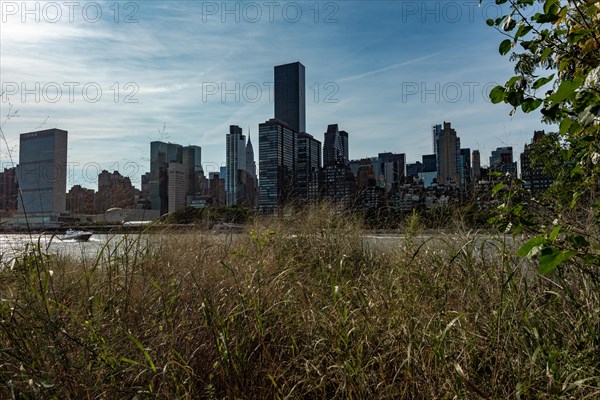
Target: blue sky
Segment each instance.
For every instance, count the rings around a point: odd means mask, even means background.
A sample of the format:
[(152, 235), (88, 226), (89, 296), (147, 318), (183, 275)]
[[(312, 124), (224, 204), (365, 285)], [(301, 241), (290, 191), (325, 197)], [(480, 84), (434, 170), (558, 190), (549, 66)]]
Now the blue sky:
[[(509, 116), (510, 106), (492, 105), (486, 97), (490, 89), (510, 77), (513, 69), (508, 59), (497, 54), (502, 35), (485, 24), (485, 19), (499, 16), (499, 10), (492, 0), (480, 0), (443, 1), (237, 1), (33, 2), (2, 1), (2, 18), (0, 28), (0, 79), (4, 93), (0, 103), (4, 134), (16, 163), (20, 133), (55, 127), (69, 131), (68, 159), (70, 167), (68, 185), (79, 184), (94, 188), (100, 169), (119, 170), (139, 185), (139, 176), (149, 169), (149, 142), (154, 139), (202, 146), (204, 171), (214, 171), (225, 161), (225, 136), (231, 123), (242, 127), (246, 135), (249, 127), (258, 157), (257, 125), (273, 116), (272, 90), (273, 66), (299, 60), (306, 66), (307, 130), (321, 141), (328, 124), (337, 123), (350, 134), (350, 158), (369, 157), (385, 151), (405, 153), (411, 163), (432, 152), (431, 124), (451, 121), (465, 147), (480, 150), (485, 165), (492, 150), (500, 146), (513, 146), (516, 158), (536, 129), (550, 129), (539, 122), (539, 114)], [(10, 163), (6, 144), (0, 144), (0, 159), (4, 165)], [(17, 115), (6, 120), (9, 109)]]

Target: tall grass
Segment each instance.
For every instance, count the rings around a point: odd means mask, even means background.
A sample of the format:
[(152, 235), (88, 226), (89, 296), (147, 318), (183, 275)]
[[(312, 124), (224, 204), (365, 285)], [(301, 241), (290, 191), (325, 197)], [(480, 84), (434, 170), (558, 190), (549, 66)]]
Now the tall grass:
[(0, 397), (7, 398), (205, 398), (209, 399), (306, 398), (474, 399), (479, 398), (598, 398), (600, 394), (600, 294), (598, 276), (583, 272), (572, 264), (549, 276), (540, 276), (531, 260), (514, 258), (513, 239), (466, 232), (421, 236), (417, 220), (404, 238), (382, 240), (366, 239), (359, 220), (332, 207), (322, 206), (290, 218), (258, 220), (247, 235), (164, 234), (145, 243), (141, 237), (127, 237), (106, 247), (97, 259), (84, 262), (47, 254), (33, 246), (0, 273)]

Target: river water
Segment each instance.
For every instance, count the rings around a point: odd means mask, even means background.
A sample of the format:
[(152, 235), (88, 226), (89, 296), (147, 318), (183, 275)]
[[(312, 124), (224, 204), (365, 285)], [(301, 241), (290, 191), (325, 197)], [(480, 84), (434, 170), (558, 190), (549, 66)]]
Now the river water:
[(22, 255), (25, 251), (32, 251), (40, 247), (42, 251), (50, 254), (67, 255), (71, 257), (79, 259), (84, 258), (93, 258), (97, 256), (103, 248), (117, 247), (118, 243), (125, 238), (125, 235), (119, 234), (95, 234), (86, 242), (81, 242), (73, 240), (60, 240), (57, 235), (23, 234), (0, 234), (0, 260), (4, 262), (10, 261), (16, 256)]
[[(122, 245), (125, 241), (129, 243), (134, 240), (140, 240), (138, 250), (149, 244), (156, 243), (174, 234), (95, 234), (86, 242), (80, 242), (72, 240), (61, 240), (55, 235), (25, 234), (0, 234), (0, 268), (13, 260), (15, 256), (21, 255), (28, 251), (32, 251), (40, 247), (43, 253), (65, 255), (80, 260), (85, 258), (90, 259), (96, 258), (103, 251), (104, 255), (117, 253), (128, 247)], [(399, 247), (407, 239), (404, 235), (396, 234), (364, 234), (363, 241), (374, 250), (384, 251)], [(434, 247), (444, 247), (444, 240), (451, 239), (451, 235), (425, 234), (411, 239), (420, 242), (428, 242)], [(494, 242), (498, 242), (497, 238), (484, 234), (473, 238), (482, 251), (485, 246), (490, 250), (497, 250), (497, 246), (488, 246)], [(239, 235), (207, 233), (202, 233), (223, 242), (231, 242), (232, 237)], [(174, 235), (198, 235), (198, 233), (182, 232)], [(489, 245), (481, 245), (485, 243)]]
[(106, 234), (94, 233), (88, 241), (84, 242), (73, 240), (61, 240), (60, 235), (44, 234), (12, 234), (0, 233), (0, 268), (11, 262), (15, 258), (29, 252), (35, 251), (39, 248), (43, 253), (67, 256), (78, 260), (87, 259), (95, 259), (101, 253), (104, 257), (119, 254), (127, 249), (136, 249), (141, 251), (149, 246), (155, 245), (164, 240), (171, 240), (176, 239), (203, 236), (225, 243), (230, 243), (236, 234), (228, 234), (208, 232), (183, 232), (155, 233)]

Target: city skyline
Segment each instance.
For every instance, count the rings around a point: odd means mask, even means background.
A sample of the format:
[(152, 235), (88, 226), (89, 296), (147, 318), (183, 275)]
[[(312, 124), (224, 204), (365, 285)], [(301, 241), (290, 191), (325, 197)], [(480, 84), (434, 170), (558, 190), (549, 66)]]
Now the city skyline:
[[(229, 206), (239, 205), (251, 208), (257, 207), (257, 195), (267, 204), (258, 205), (261, 210), (277, 208), (289, 201), (315, 205), (320, 198), (330, 197), (336, 201), (346, 202), (354, 192), (356, 183), (368, 184), (369, 176), (357, 172), (367, 159), (372, 165), (374, 183), (367, 186), (384, 188), (386, 193), (397, 192), (408, 175), (421, 178), (425, 188), (430, 187), (432, 179), (443, 186), (452, 185), (468, 191), (479, 174), (472, 175), (470, 148), (461, 148), (460, 139), (449, 121), (432, 125), (433, 155), (422, 155), (423, 163), (406, 163), (406, 153), (397, 154), (389, 152), (379, 153), (377, 157), (349, 160), (349, 134), (345, 131), (340, 131), (337, 124), (330, 124), (324, 134), (323, 145), (311, 135), (300, 130), (305, 124), (305, 66), (298, 62), (274, 66), (275, 94), (274, 118), (259, 125), (259, 165), (264, 177), (257, 183), (256, 166), (251, 142), (238, 125), (230, 125), (226, 140), (226, 167), (220, 167), (224, 187), (223, 202)], [(143, 174), (140, 196), (136, 194), (129, 177), (123, 177), (117, 169), (112, 174), (105, 170), (98, 176), (98, 195), (105, 188), (121, 186), (120, 182), (131, 188), (131, 198), (112, 199), (102, 202), (102, 197), (111, 197), (107, 191), (96, 200), (96, 209), (107, 209), (114, 205), (142, 206), (148, 202), (153, 210), (172, 213), (188, 205), (205, 206), (210, 183), (206, 180), (201, 160), (202, 148), (196, 145), (184, 146), (170, 142), (154, 141), (150, 143), (150, 171)], [(517, 176), (517, 162), (513, 162), (513, 146), (504, 146), (492, 151), (489, 159), (491, 168)], [(89, 192), (78, 184), (72, 187), (75, 204), (80, 207), (88, 200)], [(284, 130), (272, 136), (262, 135), (265, 125), (279, 126)], [(381, 194), (371, 189), (363, 200), (376, 205)], [(480, 157), (477, 148), (473, 153), (473, 171), (479, 171)], [(66, 140), (64, 140), (64, 159), (61, 163), (66, 187)], [(41, 131), (21, 135), (21, 140), (41, 134), (47, 131)], [(429, 163), (431, 156), (438, 176), (431, 175)], [(277, 166), (277, 174), (264, 173), (272, 166)], [(264, 189), (262, 196), (256, 191), (258, 183)], [(289, 171), (279, 170), (286, 165)], [(115, 178), (115, 185), (107, 183)], [(144, 191), (144, 177), (148, 188)], [(285, 121), (292, 121), (293, 127)]]
[[(499, 147), (491, 153), (489, 169), (482, 175), (479, 151), (460, 147), (460, 139), (448, 121), (432, 127), (435, 154), (421, 156), (424, 162), (406, 163), (405, 154), (385, 152), (373, 157), (356, 160), (348, 160), (349, 135), (335, 124), (329, 126), (324, 135), (324, 146), (310, 134), (296, 132), (281, 120), (271, 119), (259, 125), (260, 169), (260, 192), (256, 190), (255, 165), (251, 141), (247, 142), (240, 126), (231, 126), (227, 139), (228, 166), (219, 172), (210, 172), (208, 181), (201, 166), (201, 147), (151, 141), (151, 171), (142, 176), (142, 190), (135, 189), (129, 178), (116, 171), (112, 173), (104, 170), (98, 175), (98, 192), (75, 185), (66, 193), (67, 131), (54, 129), (21, 134), (21, 141), (24, 148), (16, 174), (20, 179), (15, 179), (15, 168), (7, 169), (1, 175), (3, 212), (17, 211), (15, 194), (20, 180), (23, 195), (19, 197), (18, 217), (27, 217), (22, 210), (27, 209), (29, 217), (42, 217), (27, 222), (44, 225), (61, 218), (86, 214), (86, 219), (105, 218), (108, 212), (116, 218), (156, 218), (166, 212), (172, 214), (186, 207), (201, 208), (209, 206), (239, 206), (264, 212), (273, 212), (287, 205), (300, 206), (314, 205), (323, 200), (328, 200), (357, 211), (365, 211), (389, 205), (396, 211), (409, 211), (422, 204), (428, 208), (462, 201), (470, 194), (491, 189), (488, 172), (500, 172), (502, 176), (517, 179), (517, 168), (512, 147)], [(524, 185), (534, 195), (546, 191), (554, 179), (545, 175), (540, 167), (532, 164), (530, 156), (531, 144), (543, 137), (545, 131), (536, 131), (520, 155)], [(322, 151), (327, 154), (322, 164)]]
[[(546, 129), (535, 116), (518, 114), (509, 118), (509, 106), (491, 104), (483, 97), (483, 88), (491, 82), (502, 82), (513, 73), (509, 62), (498, 55), (499, 34), (485, 25), (485, 17), (494, 15), (494, 3), (477, 8), (478, 0), (470, 2), (351, 2), (320, 2), (315, 10), (313, 4), (285, 2), (302, 7), (302, 18), (292, 23), (292, 5), (284, 18), (279, 10), (271, 23), (265, 9), (259, 22), (249, 22), (249, 9), (241, 3), (230, 3), (232, 8), (239, 7), (239, 15), (221, 15), (221, 10), (206, 9), (212, 2), (184, 3), (119, 3), (119, 23), (108, 3), (102, 3), (102, 18), (96, 24), (84, 19), (79, 8), (70, 23), (65, 9), (59, 22), (49, 23), (49, 11), (40, 6), (38, 23), (20, 10), (4, 10), (0, 64), (3, 86), (19, 116), (2, 126), (9, 146), (18, 155), (18, 134), (57, 126), (72, 133), (69, 145), (70, 183), (94, 188), (97, 174), (103, 169), (124, 171), (139, 188), (139, 176), (150, 169), (146, 143), (156, 140), (202, 145), (204, 167), (225, 165), (225, 134), (230, 124), (255, 127), (272, 116), (272, 66), (300, 60), (306, 67), (306, 132), (318, 138), (329, 123), (339, 123), (354, 136), (349, 158), (357, 159), (386, 150), (406, 154), (410, 163), (431, 152), (425, 140), (432, 124), (450, 120), (460, 134), (464, 147), (479, 148), (484, 155), (501, 146), (523, 147), (534, 130)], [(95, 82), (102, 89), (103, 97), (95, 103), (83, 99), (79, 90), (70, 103), (68, 82), (78, 83), (77, 90), (87, 85), (92, 97)], [(52, 82), (62, 88), (62, 98), (52, 103)], [(6, 145), (1, 143), (0, 160), (7, 166)], [(253, 89), (260, 89), (263, 97), (253, 102)], [(8, 102), (1, 101), (2, 117), (8, 112)], [(82, 170), (89, 162), (99, 165), (86, 171)], [(137, 22), (125, 23), (126, 17)], [(216, 95), (206, 94), (216, 88)]]

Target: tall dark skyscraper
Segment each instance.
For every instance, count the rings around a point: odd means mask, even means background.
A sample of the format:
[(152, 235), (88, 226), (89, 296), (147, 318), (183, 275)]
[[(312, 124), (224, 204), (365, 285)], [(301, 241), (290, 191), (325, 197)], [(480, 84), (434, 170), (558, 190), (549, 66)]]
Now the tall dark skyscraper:
[(247, 148), (246, 139), (242, 132), (242, 128), (236, 125), (230, 125), (230, 132), (226, 137), (226, 148), (227, 176), (226, 185), (227, 205), (231, 206), (238, 205), (253, 205), (254, 191), (254, 178), (247, 169)]
[(481, 176), (480, 152), (479, 150), (473, 150), (472, 155), (472, 173), (473, 179), (476, 183), (477, 182)]
[(471, 157), (471, 152), (469, 148), (461, 148), (459, 157), (460, 159), (459, 166), (459, 170), (460, 186), (462, 189), (466, 189), (470, 187), (472, 183)]
[(275, 119), (283, 121), (292, 129), (298, 132), (305, 132), (306, 111), (305, 94), (305, 67), (299, 62), (275, 66), (274, 71), (274, 107)]
[(339, 131), (338, 124), (329, 124), (327, 130), (324, 135), (323, 154), (323, 163), (325, 166), (337, 163), (349, 164), (348, 143), (348, 133), (344, 131)]
[(182, 161), (185, 171), (185, 196), (193, 196), (198, 192), (196, 182), (196, 173), (202, 171), (201, 154), (201, 147), (193, 145), (183, 147), (182, 151)]
[(306, 133), (299, 133), (297, 136), (297, 152), (296, 175), (296, 188), (295, 193), (298, 204), (317, 204), (319, 193), (319, 171), (321, 168), (321, 143), (312, 136)]
[(319, 184), (322, 197), (329, 199), (334, 202), (349, 207), (356, 190), (356, 181), (350, 165), (348, 154), (348, 133), (344, 131), (339, 131), (338, 124), (329, 124), (324, 135), (323, 154), (323, 168), (321, 172), (320, 180)]
[(297, 158), (297, 133), (284, 122), (274, 119), (259, 124), (259, 202), (261, 210), (267, 212), (273, 211), (292, 199)]
[(257, 180), (256, 169), (256, 165), (254, 153), (253, 146), (251, 142), (250, 133), (248, 135), (248, 139), (245, 150), (246, 158), (246, 170), (252, 177), (255, 181)]
[(245, 148), (246, 160), (246, 165), (245, 172), (247, 175), (246, 179), (247, 183), (245, 190), (245, 205), (254, 208), (258, 205), (258, 190), (257, 167), (255, 160), (254, 152), (250, 137), (250, 131), (248, 134), (248, 140)]
[(229, 129), (229, 134), (226, 135), (226, 156), (227, 176), (225, 189), (227, 198), (227, 205), (232, 206), (238, 204), (239, 180), (240, 171), (246, 169), (245, 148), (246, 142), (245, 137), (242, 132), (242, 128), (236, 125), (231, 125)]
[(340, 135), (342, 146), (343, 163), (348, 164), (350, 160), (349, 159), (349, 141), (348, 132), (344, 131), (339, 132)]
[(181, 145), (156, 141), (151, 142), (150, 177), (150, 196), (151, 208), (154, 210), (159, 210), (161, 215), (166, 214), (169, 210), (169, 167), (171, 163), (177, 163), (182, 164), (183, 160), (182, 147)]

